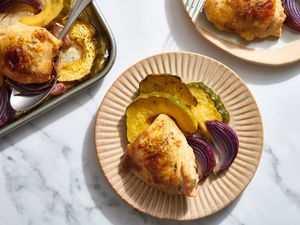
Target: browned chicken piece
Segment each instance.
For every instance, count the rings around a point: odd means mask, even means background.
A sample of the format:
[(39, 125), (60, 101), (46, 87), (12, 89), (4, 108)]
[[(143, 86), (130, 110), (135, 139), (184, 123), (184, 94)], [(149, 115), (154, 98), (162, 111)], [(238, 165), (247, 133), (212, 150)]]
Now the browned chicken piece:
[(20, 23), (17, 23), (11, 26), (6, 26), (0, 29), (0, 73), (20, 83), (26, 84), (33, 83), (43, 83), (48, 81), (51, 79), (53, 71), (53, 64), (55, 56), (62, 45), (62, 41), (56, 38), (44, 28), (24, 25)]
[(235, 32), (242, 38), (248, 41), (250, 41), (256, 38), (265, 38), (269, 36), (281, 37), (282, 25), (286, 17), (284, 10), (282, 6), (281, 0), (207, 0), (204, 6), (205, 12), (208, 20), (212, 22), (219, 30), (229, 32)]
[(154, 121), (132, 144), (129, 144), (126, 153), (124, 167), (132, 171), (139, 178), (152, 186), (170, 194), (183, 194), (189, 196), (195, 196), (198, 180), (197, 168), (195, 160), (195, 156), (192, 149), (188, 144), (184, 135), (171, 118), (161, 113)]

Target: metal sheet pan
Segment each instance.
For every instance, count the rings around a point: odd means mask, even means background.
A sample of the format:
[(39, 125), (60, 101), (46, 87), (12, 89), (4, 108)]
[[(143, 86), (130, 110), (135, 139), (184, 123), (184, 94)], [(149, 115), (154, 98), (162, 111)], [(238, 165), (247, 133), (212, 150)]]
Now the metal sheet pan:
[(99, 7), (94, 0), (93, 3), (87, 8), (83, 14), (90, 15), (89, 22), (94, 26), (97, 31), (105, 35), (109, 43), (109, 50), (108, 48), (109, 55), (107, 59), (105, 67), (98, 73), (90, 77), (74, 87), (67, 92), (60, 96), (53, 98), (42, 104), (38, 106), (34, 109), (28, 112), (16, 119), (6, 126), (0, 129), (0, 137), (5, 135), (12, 131), (25, 124), (36, 117), (37, 117), (58, 105), (61, 103), (87, 89), (98, 82), (103, 78), (104, 78), (111, 68), (114, 63), (116, 56), (116, 46), (114, 38), (112, 33), (104, 17), (101, 12)]

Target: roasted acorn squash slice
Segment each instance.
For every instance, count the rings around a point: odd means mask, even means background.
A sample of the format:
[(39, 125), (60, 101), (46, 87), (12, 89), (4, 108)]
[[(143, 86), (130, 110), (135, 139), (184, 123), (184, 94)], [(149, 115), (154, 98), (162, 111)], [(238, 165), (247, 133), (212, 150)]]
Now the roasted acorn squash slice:
[(194, 96), (192, 96), (187, 87), (185, 83), (182, 82), (180, 77), (166, 74), (167, 75), (156, 75), (152, 74), (154, 75), (148, 75), (140, 84), (140, 93), (150, 93), (154, 91), (167, 93), (171, 95), (175, 98), (180, 100), (185, 104), (189, 106), (191, 105), (195, 106), (197, 103), (197, 101)]
[(183, 102), (176, 99), (171, 95), (166, 93), (156, 92), (152, 92), (152, 93), (140, 95), (137, 99), (128, 106), (126, 110), (127, 138), (130, 143), (134, 141), (153, 121), (159, 114), (166, 114), (172, 117), (175, 121), (182, 132), (191, 134), (196, 132), (198, 126), (197, 121), (192, 114), (190, 110)]
[(86, 75), (90, 74), (93, 63), (96, 57), (96, 42), (94, 38), (95, 36), (95, 31), (90, 25), (80, 21), (76, 21), (68, 34), (73, 42), (74, 42), (82, 48), (82, 54), (80, 59), (73, 62), (63, 62), (62, 67), (59, 72), (59, 76), (58, 80), (61, 82), (72, 81), (83, 79)]
[(44, 6), (43, 8), (38, 14), (26, 17), (20, 20), (21, 23), (32, 26), (39, 26), (44, 27), (46, 26), (58, 16), (62, 10), (64, 6), (64, 1), (62, 0), (44, 0)]
[(229, 113), (226, 109), (219, 96), (211, 89), (201, 82), (195, 82), (197, 83), (192, 83), (188, 84), (189, 91), (190, 91), (193, 96), (197, 99), (198, 103), (196, 106), (191, 106), (191, 110), (194, 116), (197, 120), (199, 124), (201, 131), (204, 135), (208, 136), (207, 130), (205, 125), (205, 121), (210, 121), (215, 120), (220, 121), (225, 123), (229, 123), (230, 117), (229, 118)]

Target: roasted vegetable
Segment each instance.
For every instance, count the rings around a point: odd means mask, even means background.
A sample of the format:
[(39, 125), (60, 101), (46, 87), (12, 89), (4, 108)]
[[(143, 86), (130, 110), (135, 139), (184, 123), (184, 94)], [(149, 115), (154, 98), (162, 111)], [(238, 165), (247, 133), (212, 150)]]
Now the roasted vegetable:
[(2, 87), (3, 83), (3, 77), (0, 73), (0, 87)]
[[(32, 26), (39, 26), (44, 27), (46, 26), (58, 16), (62, 10), (64, 6), (63, 0), (44, 0), (44, 6), (42, 10), (37, 14), (32, 16), (26, 17), (20, 20), (21, 23)], [(36, 1), (39, 2), (41, 5), (41, 1)]]
[(298, 2), (294, 0), (283, 0), (282, 3), (283, 8), (284, 6), (284, 11), (286, 15), (285, 24), (292, 29), (296, 31), (300, 32), (300, 15), (299, 2)]
[(229, 123), (229, 114), (221, 100), (219, 96), (216, 94), (208, 87), (203, 83), (202, 82), (198, 82), (196, 83), (192, 83), (188, 84), (189, 91), (190, 91), (193, 96), (197, 99), (198, 103), (195, 107), (191, 106), (191, 110), (194, 116), (197, 120), (200, 126), (201, 131), (204, 135), (208, 137), (209, 136), (205, 125), (205, 121), (217, 120), (225, 123)]
[(0, 11), (1, 13), (6, 12), (4, 13), (8, 12), (23, 11), (23, 10), (27, 11), (28, 10), (32, 12), (33, 13), (36, 11), (41, 11), (42, 5), (42, 0), (1, 0), (0, 5)]
[(72, 43), (76, 45), (81, 47), (82, 54), (79, 60), (72, 62), (63, 62), (62, 67), (59, 72), (59, 76), (58, 81), (64, 82), (67, 81), (73, 81), (83, 79), (86, 75), (90, 74), (92, 66), (96, 56), (96, 43), (94, 39), (95, 34), (95, 30), (88, 24), (78, 21), (77, 21), (70, 30), (69, 34)]
[(52, 89), (53, 86), (56, 82), (56, 76), (54, 75), (48, 82), (44, 83), (38, 83), (24, 84), (13, 80), (8, 78), (7, 80), (6, 78), (6, 83), (12, 88), (16, 90), (19, 93), (15, 95), (22, 96), (32, 96), (41, 94), (47, 92)]
[(11, 106), (10, 103), (10, 93), (11, 91), (9, 87), (3, 86), (4, 87), (0, 87), (0, 128), (4, 127), (13, 117), (14, 113), (14, 111)]
[(199, 180), (203, 179), (201, 178), (207, 177), (214, 168), (216, 164), (216, 162), (214, 152), (212, 147), (210, 143), (203, 138), (200, 138), (196, 136), (187, 136), (186, 138), (189, 144), (192, 148), (196, 158), (197, 170), (198, 170)]
[(105, 35), (98, 34), (96, 38), (97, 45), (96, 50), (96, 57), (93, 64), (91, 71), (92, 74), (94, 74), (98, 73), (104, 68), (109, 57), (109, 50), (108, 52), (109, 46), (109, 42)]
[(215, 174), (216, 174), (225, 170), (232, 164), (238, 153), (239, 145), (239, 141), (238, 137), (236, 133), (231, 127), (224, 123), (217, 121), (206, 121), (205, 124), (209, 133), (211, 137), (215, 152), (217, 161), (216, 164), (215, 168), (213, 170)]
[(192, 96), (187, 87), (185, 83), (182, 82), (180, 77), (166, 74), (167, 75), (148, 75), (140, 84), (140, 93), (150, 93), (154, 91), (169, 93), (171, 95), (175, 98), (180, 100), (184, 103), (189, 106), (193, 105), (194, 107), (197, 103), (197, 100)]
[(63, 9), (58, 18), (58, 20), (62, 20), (64, 17), (68, 17), (72, 11), (72, 9), (75, 5), (77, 0), (64, 0), (63, 2), (64, 6)]
[(128, 106), (126, 110), (127, 138), (130, 143), (134, 141), (153, 121), (159, 114), (166, 114), (170, 116), (174, 119), (181, 130), (186, 133), (195, 133), (197, 129), (197, 121), (194, 117), (189, 109), (183, 102), (176, 99), (170, 94), (157, 92), (152, 92), (152, 93), (140, 95), (137, 99)]

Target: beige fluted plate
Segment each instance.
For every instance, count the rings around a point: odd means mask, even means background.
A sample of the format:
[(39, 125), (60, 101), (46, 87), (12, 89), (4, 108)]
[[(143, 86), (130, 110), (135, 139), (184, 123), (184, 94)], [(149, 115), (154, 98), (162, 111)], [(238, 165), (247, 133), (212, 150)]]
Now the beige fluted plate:
[(207, 19), (204, 12), (199, 13), (198, 6), (202, 0), (182, 0), (183, 5), (193, 24), (199, 33), (210, 42), (219, 48), (230, 54), (243, 60), (257, 64), (272, 66), (280, 66), (294, 63), (300, 60), (300, 44), (299, 33), (292, 30), (284, 25), (281, 37), (279, 38), (273, 38), (271, 37), (263, 39), (257, 39), (251, 42), (247, 42), (238, 37), (238, 35), (232, 33), (222, 32), (216, 29)]
[[(95, 140), (97, 155), (104, 174), (114, 190), (129, 204), (136, 209), (152, 216), (165, 219), (182, 220), (192, 220), (210, 215), (224, 208), (236, 199), (246, 187), (254, 175), (260, 160), (263, 143), (263, 128), (260, 113), (254, 98), (245, 84), (232, 70), (219, 62), (202, 55), (191, 53), (176, 52), (178, 53), (165, 53), (147, 58), (134, 65), (124, 72), (111, 86), (103, 100), (97, 115), (95, 127)], [(198, 189), (198, 196), (194, 198), (181, 196), (170, 196), (145, 184), (131, 173), (122, 171), (122, 162), (127, 143), (126, 138), (125, 113), (126, 108), (136, 96), (140, 81), (149, 74), (160, 74), (166, 73), (180, 76), (184, 82), (202, 81), (218, 93), (222, 99), (231, 116), (230, 124), (237, 132), (240, 142), (240, 148), (236, 159), (229, 169), (221, 175), (209, 177)]]

